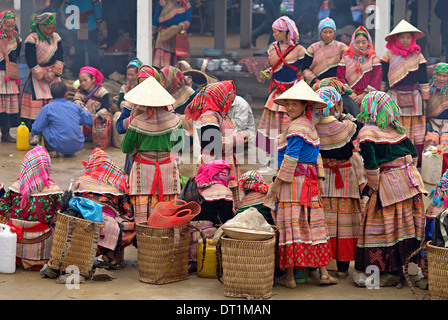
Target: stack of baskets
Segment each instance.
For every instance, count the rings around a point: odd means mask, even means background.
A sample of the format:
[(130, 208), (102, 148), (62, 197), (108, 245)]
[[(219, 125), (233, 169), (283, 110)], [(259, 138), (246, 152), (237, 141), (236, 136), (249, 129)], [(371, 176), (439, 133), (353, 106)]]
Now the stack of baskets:
[(260, 299), (267, 299), (271, 297), (274, 280), (275, 262), (275, 253), (276, 239), (275, 232), (266, 232), (233, 227), (231, 228), (223, 228), (224, 235), (220, 238), (219, 247), (222, 257), (222, 281), (225, 287), (225, 296), (235, 298)]
[(75, 266), (79, 268), (79, 273), (84, 276), (91, 277), (93, 270), (93, 266), (97, 251), (100, 232), (105, 223), (98, 223), (74, 217), (58, 212), (54, 233), (51, 246), (50, 257), (48, 264), (49, 268), (63, 272), (70, 266)]

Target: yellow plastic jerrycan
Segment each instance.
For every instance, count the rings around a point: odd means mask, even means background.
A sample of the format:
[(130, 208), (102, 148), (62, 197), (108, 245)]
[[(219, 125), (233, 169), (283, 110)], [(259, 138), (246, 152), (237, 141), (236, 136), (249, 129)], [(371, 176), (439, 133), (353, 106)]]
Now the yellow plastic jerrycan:
[(22, 123), (17, 129), (17, 137), (16, 142), (17, 150), (20, 151), (28, 151), (29, 149), (29, 130), (27, 126), (22, 121)]
[[(198, 276), (204, 278), (217, 278), (217, 267), (218, 263), (216, 255), (216, 246), (211, 244), (212, 239), (208, 239), (206, 245), (206, 250), (203, 269), (202, 266), (203, 246), (202, 239), (199, 239), (198, 243), (197, 256), (197, 266)], [(219, 266), (221, 271), (221, 260), (219, 256)]]

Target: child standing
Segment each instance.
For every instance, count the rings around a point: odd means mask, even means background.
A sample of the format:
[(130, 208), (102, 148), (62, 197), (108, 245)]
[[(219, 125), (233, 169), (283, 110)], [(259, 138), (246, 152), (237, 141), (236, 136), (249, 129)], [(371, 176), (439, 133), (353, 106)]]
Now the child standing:
[(277, 279), (278, 283), (289, 288), (295, 288), (294, 268), (320, 268), (320, 284), (337, 284), (338, 280), (330, 276), (326, 268), (331, 259), (331, 245), (322, 205), (323, 181), (325, 177), (319, 152), (320, 140), (313, 123), (314, 108), (323, 108), (327, 104), (302, 80), (274, 101), (284, 106), (291, 120), (288, 130), (283, 133), (279, 139), (278, 164), (278, 170), (276, 178), (269, 191), (265, 205), (276, 211), (272, 214), (279, 233), (279, 268), (286, 270), (286, 277)]

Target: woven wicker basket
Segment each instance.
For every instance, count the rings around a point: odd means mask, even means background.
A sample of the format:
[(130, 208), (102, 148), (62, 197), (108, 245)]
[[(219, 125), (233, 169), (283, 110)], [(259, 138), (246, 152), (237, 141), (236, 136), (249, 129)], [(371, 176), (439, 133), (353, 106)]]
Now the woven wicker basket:
[(78, 266), (80, 274), (89, 277), (92, 275), (93, 264), (96, 256), (100, 232), (105, 223), (98, 223), (66, 215), (60, 212), (58, 212), (50, 253), (50, 258), (48, 262), (48, 266), (53, 269), (58, 270), (61, 272), (65, 271), (68, 266)]
[(159, 228), (147, 226), (144, 222), (136, 225), (138, 272), (139, 270), (139, 278), (141, 282), (152, 284), (164, 284), (188, 279), (188, 258), (190, 242), (190, 233), (189, 226), (184, 226), (168, 228)]
[(223, 236), (220, 240), (219, 248), (222, 256), (222, 281), (225, 287), (225, 296), (235, 298), (260, 299), (267, 299), (271, 297), (274, 280), (275, 260), (275, 253), (276, 237), (263, 241), (253, 241), (233, 239)]
[(428, 289), (432, 299), (448, 299), (448, 248), (444, 248), (431, 245), (430, 240), (426, 245), (426, 251), (428, 262)]

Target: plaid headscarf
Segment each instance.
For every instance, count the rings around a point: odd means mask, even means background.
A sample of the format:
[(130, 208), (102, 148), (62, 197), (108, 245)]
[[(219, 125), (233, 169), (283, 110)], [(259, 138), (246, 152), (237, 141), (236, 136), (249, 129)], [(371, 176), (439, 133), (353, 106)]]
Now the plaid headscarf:
[(187, 120), (191, 119), (195, 121), (199, 118), (202, 113), (208, 110), (218, 111), (223, 117), (227, 116), (230, 110), (232, 105), (232, 101), (228, 98), (231, 93), (235, 93), (236, 90), (234, 82), (231, 80), (227, 80), (207, 85), (197, 94), (193, 100), (187, 107), (185, 111), (186, 118)]
[(95, 148), (92, 153), (89, 159), (88, 163), (81, 161), (85, 168), (85, 174), (92, 177), (98, 181), (101, 181), (113, 186), (126, 193), (128, 191), (128, 187), (127, 174), (123, 170), (118, 167), (106, 152), (99, 148)]
[(329, 116), (331, 110), (337, 103), (341, 101), (341, 96), (334, 87), (326, 86), (328, 87), (323, 87), (319, 88), (316, 92), (319, 96), (321, 98), (327, 103), (327, 107), (319, 109), (315, 111), (317, 118), (320, 118)]
[(160, 84), (161, 80), (161, 77), (158, 71), (153, 67), (147, 65), (143, 65), (139, 68), (137, 76), (138, 79), (146, 79), (150, 77), (151, 76), (155, 78)]
[(179, 69), (172, 66), (168, 66), (163, 68), (160, 70), (160, 75), (162, 79), (161, 81), (165, 89), (172, 95), (176, 94), (178, 92), (185, 87), (185, 78), (183, 73)]
[(7, 10), (0, 13), (0, 37), (1, 39), (8, 38), (9, 41), (12, 37), (18, 37), (18, 34), (16, 30), (14, 29), (13, 28), (13, 32), (11, 35), (7, 35), (4, 31), (4, 21), (7, 20), (12, 19), (16, 20), (16, 15), (14, 11), (10, 10)]
[(264, 182), (263, 178), (259, 172), (254, 170), (250, 170), (252, 171), (245, 172), (241, 177), (238, 182), (241, 188), (245, 191), (249, 191), (251, 190), (265, 194), (269, 191), (269, 185), (265, 182)]
[(279, 18), (273, 23), (272, 28), (281, 31), (287, 32), (289, 44), (293, 46), (297, 45), (299, 41), (299, 33), (296, 25), (295, 22), (288, 17), (287, 16), (283, 16)]
[(429, 84), (430, 86), (430, 93), (432, 94), (439, 90), (441, 94), (446, 94), (448, 91), (448, 81), (442, 88), (438, 87), (436, 77), (438, 73), (447, 73), (448, 75), (448, 63), (438, 63), (438, 64), (434, 66), (433, 76), (432, 77)]
[(396, 130), (400, 133), (404, 134), (406, 132), (405, 128), (397, 119), (401, 113), (401, 109), (397, 104), (389, 95), (384, 92), (378, 91), (372, 91), (365, 96), (362, 101), (362, 105), (361, 109), (364, 110), (358, 115), (357, 119), (367, 124), (371, 123), (376, 125), (382, 129), (385, 129), (389, 125), (394, 126)]
[(55, 183), (51, 178), (50, 180), (51, 164), (51, 159), (46, 149), (38, 145), (26, 154), (22, 162), (19, 177), (20, 192), (22, 196), (20, 205), (22, 209), (25, 208), (31, 194), (42, 191), (45, 187), (49, 187), (50, 182)]
[(315, 91), (316, 91), (320, 88), (325, 87), (331, 86), (329, 87), (334, 87), (336, 90), (340, 95), (349, 94), (349, 95), (353, 93), (352, 89), (348, 87), (337, 78), (335, 77), (331, 77), (333, 78), (326, 78), (321, 80), (314, 84), (313, 89)]
[(40, 40), (45, 41), (51, 42), (52, 36), (48, 37), (45, 36), (42, 31), (42, 27), (43, 27), (50, 24), (56, 24), (56, 13), (46, 12), (39, 15), (32, 17), (30, 27), (30, 32), (36, 32)]
[[(350, 44), (344, 55), (346, 55), (353, 59), (357, 61), (355, 69), (356, 72), (359, 72), (361, 66), (365, 60), (370, 58), (376, 54), (373, 47), (373, 43), (370, 35), (366, 28), (360, 25), (355, 31), (352, 36)], [(368, 46), (365, 52), (361, 51), (357, 48), (355, 44), (355, 40), (358, 35), (363, 35), (367, 38), (368, 42)]]
[(330, 18), (325, 18), (320, 21), (318, 27), (319, 35), (323, 30), (324, 29), (328, 27), (331, 28), (335, 31), (336, 31), (336, 25), (334, 20)]
[(227, 187), (230, 181), (235, 179), (235, 177), (230, 175), (231, 166), (226, 161), (222, 160), (216, 160), (200, 166), (197, 173), (196, 178), (196, 182), (199, 189), (204, 189), (214, 184), (221, 184)]
[(448, 171), (446, 171), (443, 175), (436, 183), (434, 188), (430, 190), (429, 198), (431, 199), (432, 203), (434, 206), (443, 207), (448, 207)]

